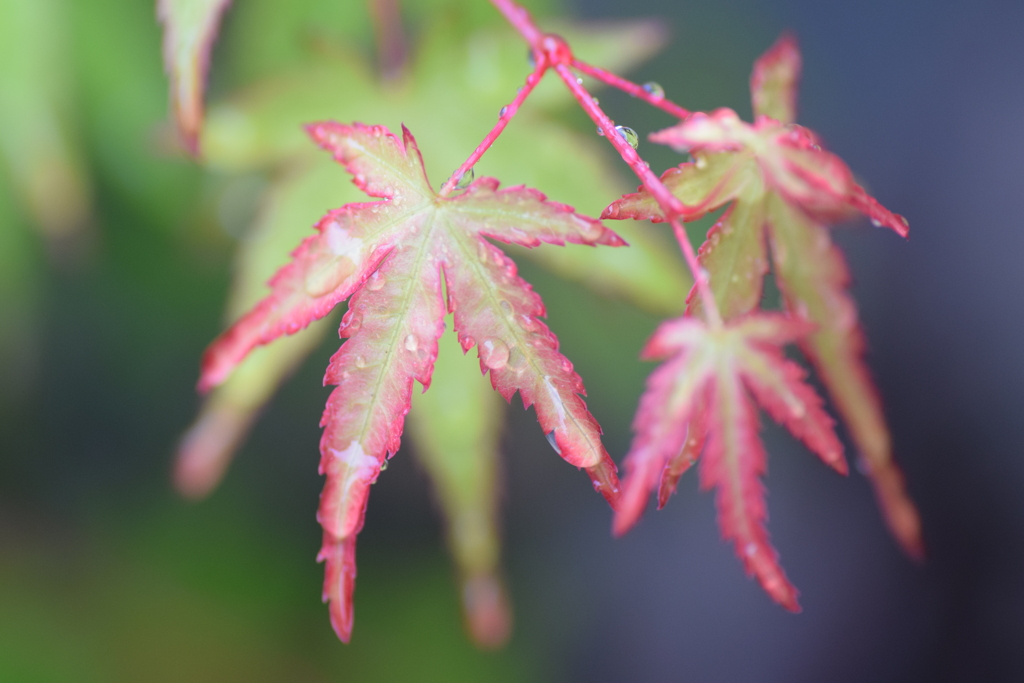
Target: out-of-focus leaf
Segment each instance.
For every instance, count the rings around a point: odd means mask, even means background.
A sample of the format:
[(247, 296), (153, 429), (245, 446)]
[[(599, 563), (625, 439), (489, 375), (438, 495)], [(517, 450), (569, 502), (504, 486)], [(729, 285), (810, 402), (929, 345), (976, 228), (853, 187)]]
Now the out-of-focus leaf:
[[(683, 218), (694, 219), (725, 205), (731, 205), (712, 229), (698, 254), (701, 265), (707, 269), (718, 308), (726, 320), (745, 315), (759, 306), (767, 264), (766, 251), (770, 249), (777, 282), (789, 312), (814, 324), (814, 331), (800, 339), (800, 347), (819, 373), (858, 447), (891, 532), (911, 557), (923, 555), (920, 521), (891, 452), (891, 443), (879, 400), (863, 360), (863, 343), (853, 302), (845, 291), (849, 278), (843, 256), (832, 244), (826, 224), (862, 213), (878, 227), (887, 227), (903, 237), (908, 233), (907, 220), (883, 207), (855, 182), (851, 171), (840, 158), (824, 150), (814, 132), (786, 121), (794, 114), (800, 57), (794, 40), (786, 35), (757, 62), (751, 83), (757, 121), (747, 125), (730, 108), (695, 114), (675, 126), (651, 135), (651, 140), (691, 154), (695, 159), (665, 173), (661, 180), (686, 206)], [(651, 193), (643, 189), (609, 205), (601, 217), (663, 220)], [(699, 443), (704, 437), (698, 424), (681, 424), (683, 435), (690, 431)], [(688, 312), (703, 316), (701, 300), (691, 293)], [(713, 424), (707, 436), (715, 437)]]
[(646, 359), (668, 359), (649, 379), (634, 421), (635, 438), (625, 461), (627, 472), (621, 504), (616, 512), (614, 532), (622, 534), (638, 521), (652, 489), (673, 487), (681, 470), (679, 459), (688, 467), (688, 426), (706, 429), (706, 447), (699, 472), (703, 489), (716, 489), (722, 535), (734, 541), (738, 556), (773, 599), (791, 611), (799, 611), (797, 592), (780, 568), (763, 524), (768, 517), (760, 477), (766, 471), (766, 458), (758, 433), (758, 417), (752, 398), (829, 465), (845, 475), (848, 468), (831, 420), (814, 390), (804, 382), (805, 370), (783, 356), (781, 346), (807, 335), (812, 325), (783, 315), (762, 313), (735, 318), (725, 327), (710, 327), (693, 315), (668, 321), (659, 328), (643, 352)]
[[(175, 482), (181, 492), (190, 497), (203, 497), (216, 486), (255, 417), (280, 384), (322, 340), (336, 322), (337, 316), (330, 316), (299, 333), (281, 340), (278, 344), (258, 349), (245, 359), (227, 382), (214, 390), (207, 399), (199, 416), (182, 441), (175, 466)], [(263, 204), (255, 225), (246, 237), (238, 256), (232, 297), (228, 309), (228, 322), (234, 321), (266, 294), (266, 281), (288, 260), (289, 250), (300, 241), (328, 208), (352, 201), (359, 194), (336, 165), (302, 164), (283, 172), (263, 198)]]
[(408, 425), (415, 444), (414, 452), (432, 480), (442, 510), (447, 520), (447, 539), (459, 575), (465, 620), (469, 634), (482, 647), (493, 648), (504, 644), (511, 630), (511, 611), (500, 576), (500, 544), (497, 516), (498, 444), (505, 410), (501, 398), (481, 375), (479, 362), (464, 353), (453, 334), (444, 334), (439, 341), (439, 352), (429, 392), (414, 392)]
[(767, 116), (786, 124), (796, 121), (797, 88), (802, 66), (802, 59), (794, 35), (784, 34), (755, 64), (751, 77), (750, 86), (755, 116)]
[(179, 133), (187, 149), (195, 155), (199, 152), (198, 144), (203, 118), (204, 105), (203, 100), (210, 54), (223, 13), (232, 0), (157, 0), (157, 14), (164, 27), (163, 49), (165, 68), (170, 78), (170, 101)]
[(90, 214), (91, 192), (69, 116), (73, 108), (71, 92), (71, 67), (67, 51), (68, 36), (65, 27), (67, 6), (63, 0), (0, 0), (0, 155), (7, 169), (10, 182), (16, 188), (22, 204), (42, 232), (49, 238), (60, 240), (82, 228)]

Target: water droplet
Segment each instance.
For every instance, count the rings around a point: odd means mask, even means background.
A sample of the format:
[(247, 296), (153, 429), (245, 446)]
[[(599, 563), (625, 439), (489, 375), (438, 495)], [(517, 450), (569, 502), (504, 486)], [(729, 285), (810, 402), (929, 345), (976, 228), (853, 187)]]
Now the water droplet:
[(751, 542), (747, 543), (744, 549), (744, 552), (747, 557), (753, 557), (757, 552), (757, 547), (755, 543)]
[(664, 98), (665, 94), (663, 87), (657, 82), (650, 81), (643, 84), (642, 89), (655, 99), (660, 99)]
[(602, 128), (598, 127), (597, 130), (597, 134), (602, 137), (606, 135), (605, 134)]
[(532, 49), (528, 48), (527, 53), (527, 60), (529, 65), (531, 69), (536, 68), (537, 64), (536, 57)]
[(558, 445), (554, 429), (546, 435), (548, 442), (558, 455), (561, 455), (561, 449)]
[(909, 221), (904, 216), (900, 215), (899, 218), (904, 225), (905, 227), (909, 227)]
[(707, 165), (707, 161), (705, 157), (701, 155), (696, 157), (694, 161), (695, 167), (698, 169), (704, 169)]
[(502, 368), (507, 364), (509, 357), (509, 349), (507, 345), (499, 339), (495, 338), (488, 338), (483, 341), (480, 346), (480, 357), (485, 366), (493, 370), (497, 370)]
[(500, 109), (499, 114), (499, 118), (503, 118), (508, 112), (508, 106), (504, 106)]
[(509, 352), (509, 357), (507, 362), (507, 366), (513, 369), (517, 372), (520, 372), (525, 369), (527, 359), (520, 349), (517, 347), (512, 347)]
[(366, 288), (371, 291), (378, 291), (383, 288), (386, 283), (386, 277), (377, 269), (366, 282)]
[(624, 126), (616, 126), (616, 130), (634, 150), (638, 147), (639, 139), (637, 133), (631, 128)]
[(388, 467), (389, 463), (389, 459), (384, 459), (381, 463), (379, 468), (381, 472), (385, 471)]
[(583, 80), (582, 77), (577, 77), (576, 80), (577, 85), (581, 85), (583, 84)]
[(418, 339), (414, 334), (411, 334), (406, 337), (404, 341), (404, 345), (407, 351), (414, 352), (419, 348)]
[(455, 188), (459, 190), (465, 190), (475, 178), (475, 172), (473, 167), (470, 167), (459, 177), (456, 183)]
[(597, 97), (593, 97), (591, 98), (594, 105), (599, 105), (599, 101)]
[(343, 315), (341, 326), (340, 333), (346, 337), (352, 337), (360, 329), (362, 321), (362, 316), (358, 314), (355, 310), (350, 309)]
[(506, 300), (502, 300), (499, 305), (502, 310), (506, 315), (511, 314), (513, 310), (511, 304)]
[(356, 355), (353, 360), (353, 362), (356, 368), (364, 368), (366, 365), (366, 361), (364, 357), (360, 355)]
[(872, 220), (871, 218), (871, 222), (874, 227), (882, 227), (882, 223), (878, 220), (873, 218)]

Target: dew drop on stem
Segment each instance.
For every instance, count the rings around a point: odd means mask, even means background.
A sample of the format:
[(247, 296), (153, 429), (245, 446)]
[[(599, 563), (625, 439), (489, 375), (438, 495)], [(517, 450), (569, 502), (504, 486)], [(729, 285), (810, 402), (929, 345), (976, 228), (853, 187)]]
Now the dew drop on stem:
[(638, 147), (639, 138), (636, 132), (631, 128), (624, 126), (616, 126), (616, 130), (634, 150)]
[(656, 82), (651, 81), (643, 84), (642, 89), (653, 98), (658, 99), (663, 99), (665, 95), (665, 92), (662, 86)]
[(471, 184), (475, 177), (475, 172), (473, 167), (469, 167), (459, 178), (456, 183), (455, 188), (459, 190), (464, 190)]

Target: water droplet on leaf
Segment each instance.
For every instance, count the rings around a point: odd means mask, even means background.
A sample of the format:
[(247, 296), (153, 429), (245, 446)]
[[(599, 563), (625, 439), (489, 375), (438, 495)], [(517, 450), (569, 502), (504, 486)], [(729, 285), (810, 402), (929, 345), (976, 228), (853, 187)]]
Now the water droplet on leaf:
[(707, 165), (707, 159), (703, 156), (697, 156), (694, 160), (695, 167), (698, 169), (704, 169)]
[(419, 348), (418, 339), (414, 334), (411, 334), (406, 337), (404, 341), (404, 345), (407, 351), (414, 352)]
[(488, 338), (483, 341), (480, 346), (480, 358), (484, 365), (493, 370), (497, 370), (502, 368), (507, 364), (510, 353), (508, 346), (498, 338)]
[(656, 82), (651, 81), (643, 84), (642, 89), (654, 98), (659, 99), (664, 98), (665, 94), (663, 87)]
[(512, 307), (510, 303), (506, 300), (502, 300), (499, 305), (502, 310), (506, 314), (512, 314)]
[(383, 288), (386, 283), (386, 277), (378, 270), (371, 275), (366, 282), (366, 288), (371, 291), (378, 291)]
[(548, 441), (548, 442), (558, 455), (561, 455), (561, 449), (557, 443), (556, 434), (554, 430), (553, 430), (545, 435)]
[(624, 126), (616, 126), (616, 130), (634, 150), (638, 147), (639, 139), (637, 133), (631, 128)]
[(340, 333), (347, 337), (351, 337), (360, 329), (362, 321), (362, 316), (358, 314), (355, 310), (351, 309), (343, 315)]

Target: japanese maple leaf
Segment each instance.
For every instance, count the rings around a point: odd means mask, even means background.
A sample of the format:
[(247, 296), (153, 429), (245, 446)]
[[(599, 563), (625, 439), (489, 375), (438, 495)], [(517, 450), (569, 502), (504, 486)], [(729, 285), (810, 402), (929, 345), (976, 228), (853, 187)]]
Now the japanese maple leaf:
[(803, 381), (805, 373), (800, 366), (785, 358), (780, 347), (809, 333), (814, 326), (804, 321), (773, 312), (741, 316), (717, 329), (692, 316), (663, 322), (643, 350), (644, 359), (669, 359), (650, 376), (633, 425), (636, 434), (624, 464), (628, 474), (613, 526), (616, 534), (625, 533), (640, 517), (652, 489), (685, 471), (695, 458), (685, 447), (688, 425), (696, 421), (704, 427), (707, 438), (699, 470), (702, 488), (715, 488), (723, 536), (734, 541), (738, 555), (772, 598), (788, 609), (798, 611), (797, 592), (778, 565), (776, 551), (770, 546), (763, 522), (766, 518), (764, 492), (759, 477), (766, 470), (765, 454), (758, 435), (758, 422), (754, 399), (826, 463), (845, 476), (847, 467), (839, 440), (816, 392)]
[(308, 126), (309, 134), (353, 175), (355, 184), (378, 202), (350, 204), (328, 213), (317, 225), (318, 234), (307, 238), (270, 282), (271, 293), (214, 342), (204, 357), (200, 388), (205, 391), (222, 382), (252, 348), (306, 327), (352, 295), (340, 332), (347, 340), (330, 361), (324, 383), (336, 384), (323, 417), (320, 471), (328, 477), (317, 514), (325, 535), (319, 559), (326, 561), (324, 599), (330, 601), (331, 621), (341, 640), (349, 640), (352, 626), (356, 536), (362, 526), (370, 487), (386, 459), (398, 449), (415, 379), (428, 388), (446, 313), (451, 311), (463, 351), (478, 345), (481, 369), (490, 373), (492, 386), (508, 400), (518, 390), (525, 406), (534, 405), (541, 425), (565, 460), (588, 471), (596, 488), (612, 502), (618, 494), (615, 467), (600, 442), (600, 428), (579, 396), (585, 390), (571, 363), (559, 352), (556, 338), (538, 317), (545, 315), (542, 301), (517, 274), (516, 264), (484, 238), (533, 247), (543, 242), (622, 246), (623, 240), (601, 224), (522, 186), (502, 189), (494, 178), (479, 178), (460, 194), (440, 197), (429, 185), (414, 138), (405, 128), (401, 141), (384, 127), (327, 122)]
[[(361, 200), (358, 188), (339, 180), (345, 171), (310, 143), (301, 124), (329, 117), (387, 119), (399, 111), (415, 131), (430, 131), (428, 157), (436, 168), (457, 168), (488, 128), (494, 115), (523, 81), (527, 67), (522, 40), (504, 26), (490, 26), (497, 13), (466, 21), (441, 14), (427, 17), (410, 56), (407, 77), (399, 82), (378, 80), (374, 64), (342, 39), (319, 45), (300, 66), (266, 75), (209, 107), (201, 138), (203, 165), (221, 171), (266, 175), (269, 184), (259, 199), (259, 210), (237, 253), (225, 317), (233, 322), (266, 295), (266, 283), (327, 208)], [(508, 637), (513, 619), (502, 581), (499, 491), (500, 444), (506, 412), (502, 398), (482, 379), (478, 362), (451, 351), (457, 344), (455, 333), (442, 335), (429, 393), (415, 395), (405, 426), (409, 451), (426, 473), (444, 521), (468, 634), (480, 647), (495, 648)], [(178, 491), (194, 499), (209, 494), (224, 475), (234, 453), (278, 386), (318, 347), (345, 307), (341, 307), (300, 332), (254, 350), (205, 400), (196, 421), (181, 443), (173, 474)], [(621, 185), (599, 143), (571, 132), (553, 113), (573, 103), (567, 90), (556, 88), (537, 90), (475, 170), (533, 186), (581, 208), (621, 193)], [(692, 284), (677, 252), (642, 224), (623, 224), (620, 234), (631, 244), (629, 249), (554, 248), (505, 248), (512, 259), (527, 258), (562, 278), (577, 281), (601, 295), (623, 298), (662, 317), (679, 314), (686, 304), (678, 294)], [(619, 73), (651, 55), (663, 43), (661, 27), (650, 21), (618, 23), (613, 27), (572, 23), (559, 28), (581, 54)], [(482, 71), (487, 79), (451, 78), (452, 74)]]
[(203, 96), (211, 49), (217, 35), (220, 19), (232, 0), (157, 0), (157, 14), (165, 29), (163, 43), (164, 64), (171, 80), (170, 99), (178, 130), (184, 144), (192, 154), (198, 154), (199, 140), (204, 110)]
[[(877, 393), (863, 361), (864, 345), (854, 303), (845, 291), (850, 279), (844, 258), (832, 242), (826, 225), (862, 212), (877, 226), (885, 226), (906, 237), (907, 221), (883, 207), (857, 184), (845, 162), (823, 149), (815, 133), (793, 123), (800, 57), (794, 38), (785, 35), (757, 62), (751, 79), (755, 124), (744, 123), (731, 109), (720, 109), (710, 114), (697, 113), (675, 126), (651, 135), (652, 140), (692, 154), (695, 160), (666, 171), (661, 179), (685, 205), (684, 220), (693, 220), (728, 204), (699, 251), (699, 260), (708, 273), (716, 302), (725, 320), (745, 314), (759, 306), (770, 247), (775, 277), (789, 311), (815, 324), (815, 330), (799, 340), (800, 347), (811, 361), (848, 426), (875, 488), (889, 527), (907, 552), (918, 558), (923, 552), (918, 513), (904, 490), (903, 478), (892, 457), (890, 439)], [(603, 217), (664, 220), (655, 201), (644, 189), (610, 205)], [(704, 440), (704, 428), (698, 418), (692, 426), (685, 451), (694, 458)], [(702, 316), (702, 305), (691, 289), (688, 313)], [(671, 477), (661, 500), (672, 491)]]

